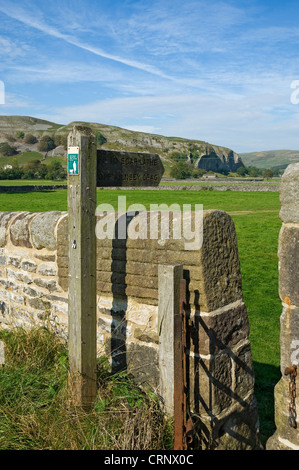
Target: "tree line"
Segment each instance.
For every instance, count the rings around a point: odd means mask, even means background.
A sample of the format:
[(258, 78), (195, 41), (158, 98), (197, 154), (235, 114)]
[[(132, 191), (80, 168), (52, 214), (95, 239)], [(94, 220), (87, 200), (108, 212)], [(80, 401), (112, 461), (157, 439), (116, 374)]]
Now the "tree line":
[[(216, 171), (224, 176), (228, 176), (255, 177), (260, 177), (265, 179), (269, 179), (275, 176), (278, 176), (282, 174), (284, 170), (276, 168), (268, 169), (262, 169), (254, 167), (250, 167), (242, 166), (237, 169), (235, 173), (231, 174), (228, 170), (218, 170)], [(206, 174), (215, 174), (216, 172), (192, 167), (191, 165), (184, 161), (177, 161), (171, 168), (170, 172), (170, 176), (176, 179), (180, 179), (197, 178), (204, 176)]]
[(28, 162), (24, 165), (20, 166), (15, 162), (11, 166), (11, 168), (0, 168), (0, 180), (38, 179), (47, 180), (63, 180), (67, 178), (66, 170), (60, 161), (54, 160), (47, 164), (42, 164), (40, 160), (36, 159)]

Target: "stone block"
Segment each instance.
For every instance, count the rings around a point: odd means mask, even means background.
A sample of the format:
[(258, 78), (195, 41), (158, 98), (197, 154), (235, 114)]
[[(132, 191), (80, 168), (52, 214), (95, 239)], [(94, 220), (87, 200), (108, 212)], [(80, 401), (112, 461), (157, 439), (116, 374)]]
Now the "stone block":
[[(290, 448), (295, 445), (299, 451), (299, 441), (298, 424), (299, 426), (298, 415), (297, 418), (297, 429), (292, 428), (289, 423), (288, 419), (289, 415), (289, 409), (288, 409), (290, 400), (289, 393), (289, 383), (288, 379), (283, 377), (276, 385), (274, 390), (275, 406), (275, 422), (280, 443), (284, 441), (290, 443)], [(298, 385), (296, 386), (298, 397)], [(266, 448), (271, 448), (268, 444)], [(298, 407), (298, 399), (297, 402)]]
[(201, 265), (204, 282), (204, 290), (200, 293), (202, 310), (206, 312), (210, 312), (241, 299), (242, 299), (242, 287), (240, 265), (236, 233), (234, 224), (231, 218), (227, 213), (220, 211), (204, 211), (203, 218), (203, 244), (200, 253), (200, 258), (199, 265)]
[(50, 292), (60, 291), (60, 288), (57, 283), (56, 280), (52, 279), (47, 280), (40, 278), (36, 278), (35, 277), (34, 282), (37, 286), (47, 289)]
[(158, 348), (153, 347), (129, 342), (126, 347), (126, 360), (128, 372), (132, 374), (140, 385), (157, 389), (159, 383), (159, 379), (158, 356), (159, 355)]
[(281, 358), (280, 363), (282, 376), (286, 368), (292, 365), (297, 365), (299, 369), (299, 307), (291, 307), (291, 305), (286, 305), (285, 303), (280, 319), (280, 350)]
[(31, 222), (37, 214), (28, 213), (26, 212), (22, 212), (16, 217), (15, 217), (10, 226), (10, 237), (13, 245), (18, 246), (23, 246), (28, 248), (32, 248), (30, 233), (30, 229), (29, 227)]
[(23, 260), (21, 264), (21, 269), (27, 271), (32, 272), (32, 273), (36, 272), (37, 266), (35, 262), (30, 260)]
[(191, 319), (191, 326), (190, 330), (191, 342), (191, 348), (203, 355), (211, 354), (215, 355), (225, 349), (231, 349), (240, 341), (249, 337), (249, 326), (247, 310), (245, 305), (241, 300), (223, 308), (207, 314), (195, 314)]
[(233, 395), (234, 401), (240, 403), (244, 403), (250, 392), (253, 396), (254, 388), (254, 375), (252, 359), (251, 354), (251, 348), (249, 340), (243, 342), (236, 348), (234, 350), (231, 356), (232, 360), (233, 380), (234, 385), (233, 390)]
[(191, 355), (189, 359), (189, 365), (190, 375), (189, 379), (190, 385), (190, 406), (193, 413), (198, 413), (202, 416), (217, 416), (232, 405), (233, 396), (232, 365), (229, 354), (225, 352), (216, 356), (205, 356)]
[(260, 442), (259, 431), (259, 423), (257, 403), (253, 394), (249, 399), (246, 407), (239, 403), (230, 414), (216, 421), (211, 433), (213, 437), (212, 441), (214, 445), (213, 444), (212, 450), (263, 450)]
[(134, 333), (134, 338), (135, 338), (139, 341), (147, 343), (152, 343), (159, 344), (159, 337), (156, 331), (151, 330), (147, 328), (135, 328)]
[(44, 261), (55, 262), (56, 260), (56, 255), (54, 254), (40, 254), (34, 253), (34, 258), (36, 258), (38, 260)]
[(23, 288), (23, 292), (25, 295), (29, 295), (31, 297), (39, 297), (39, 298), (43, 297), (44, 293), (45, 292), (39, 291), (31, 287), (27, 286), (26, 286)]
[(279, 258), (279, 292), (281, 300), (286, 303), (299, 307), (299, 271), (298, 267), (299, 253), (299, 225), (286, 225), (284, 224), (280, 230), (278, 254)]
[(288, 223), (299, 223), (299, 163), (295, 163), (289, 165), (286, 169), (282, 177), (280, 188), (280, 200), (281, 204), (280, 217), (283, 222)]
[(55, 276), (57, 275), (57, 271), (56, 266), (55, 264), (40, 264), (37, 269), (37, 273), (44, 276)]
[(20, 267), (21, 259), (21, 257), (19, 256), (8, 256), (7, 261), (8, 264), (13, 266), (16, 267)]
[(29, 298), (28, 301), (29, 306), (37, 310), (42, 310), (42, 311), (46, 310), (50, 311), (51, 307), (51, 303), (47, 301), (45, 301), (39, 298)]
[(27, 284), (31, 284), (33, 282), (31, 276), (27, 274), (25, 274), (19, 271), (14, 271), (8, 268), (7, 267), (6, 273), (7, 271), (7, 276), (17, 280), (23, 282)]
[(13, 302), (24, 305), (26, 304), (26, 300), (25, 296), (16, 294), (17, 293), (11, 292), (10, 291), (9, 296), (10, 300)]
[(0, 247), (2, 247), (6, 245), (8, 233), (8, 225), (11, 220), (19, 214), (20, 213), (12, 212), (3, 212), (1, 213), (0, 214)]
[(33, 247), (37, 249), (41, 249), (45, 248), (52, 251), (56, 249), (56, 235), (55, 231), (56, 225), (58, 221), (61, 217), (63, 213), (61, 212), (53, 211), (39, 214), (35, 216), (31, 223), (31, 235)]

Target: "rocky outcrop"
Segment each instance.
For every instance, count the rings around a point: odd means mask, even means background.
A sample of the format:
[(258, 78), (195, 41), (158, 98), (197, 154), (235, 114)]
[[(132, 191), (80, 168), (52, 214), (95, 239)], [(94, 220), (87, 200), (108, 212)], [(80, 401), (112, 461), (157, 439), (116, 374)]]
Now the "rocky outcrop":
[(244, 165), (239, 155), (233, 151), (229, 149), (225, 149), (220, 147), (206, 146), (204, 150), (200, 156), (195, 163), (195, 167), (209, 171), (230, 171), (234, 172), (240, 167)]

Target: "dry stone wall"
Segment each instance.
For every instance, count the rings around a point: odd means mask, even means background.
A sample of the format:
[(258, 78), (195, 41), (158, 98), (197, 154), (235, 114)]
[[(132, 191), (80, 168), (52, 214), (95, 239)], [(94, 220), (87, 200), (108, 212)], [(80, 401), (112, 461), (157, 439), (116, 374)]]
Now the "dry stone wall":
[(0, 213), (0, 322), (4, 325), (29, 325), (50, 319), (59, 322), (61, 332), (67, 333), (67, 294), (59, 285), (58, 279), (56, 227), (65, 214), (60, 212), (38, 213), (18, 212)]
[[(242, 296), (242, 285), (236, 233), (232, 219), (224, 211), (204, 211), (202, 224), (203, 242), (201, 249), (185, 250), (185, 239), (107, 239), (97, 240), (97, 335), (98, 355), (107, 354), (113, 368), (126, 367), (141, 383), (151, 385), (159, 394), (158, 266), (167, 263), (182, 264), (187, 286), (187, 308), (189, 317), (188, 338), (189, 404), (196, 423), (196, 429), (202, 449), (248, 449), (259, 448), (257, 408), (254, 393), (254, 380), (247, 313)], [(66, 212), (31, 213), (25, 212), (0, 213), (0, 322), (5, 326), (37, 323), (51, 321), (60, 333), (67, 337), (68, 285), (68, 219)], [(133, 221), (132, 215), (125, 214), (127, 227)], [(173, 227), (176, 222), (174, 217), (169, 225)], [(138, 221), (139, 214), (133, 220)]]

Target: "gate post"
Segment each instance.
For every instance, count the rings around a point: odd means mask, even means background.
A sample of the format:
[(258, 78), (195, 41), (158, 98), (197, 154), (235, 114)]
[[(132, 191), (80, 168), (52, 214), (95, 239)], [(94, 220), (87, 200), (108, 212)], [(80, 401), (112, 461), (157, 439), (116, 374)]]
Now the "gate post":
[(159, 365), (160, 387), (160, 393), (163, 403), (165, 412), (171, 416), (174, 416), (174, 325), (175, 317), (180, 316), (180, 284), (183, 277), (183, 265), (164, 264), (159, 266), (158, 270), (159, 282), (158, 324), (159, 340)]
[(299, 423), (299, 390), (298, 379), (299, 357), (299, 269), (298, 265), (299, 257), (299, 163), (289, 164), (283, 175), (280, 187), (280, 200), (281, 204), (280, 217), (282, 221), (282, 225), (279, 236), (278, 256), (279, 260), (279, 294), (282, 304), (282, 313), (280, 317), (280, 357), (281, 377), (274, 390), (276, 432), (267, 440), (266, 450), (299, 450), (299, 435), (298, 431)]
[(69, 382), (73, 403), (87, 407), (95, 400), (97, 388), (96, 375), (96, 239), (95, 228), (96, 220), (95, 216), (96, 204), (96, 146), (95, 137), (89, 127), (75, 126), (68, 137), (68, 240), (69, 272), (69, 294), (68, 303), (69, 315), (69, 363), (70, 371)]

